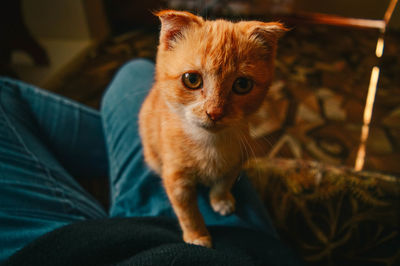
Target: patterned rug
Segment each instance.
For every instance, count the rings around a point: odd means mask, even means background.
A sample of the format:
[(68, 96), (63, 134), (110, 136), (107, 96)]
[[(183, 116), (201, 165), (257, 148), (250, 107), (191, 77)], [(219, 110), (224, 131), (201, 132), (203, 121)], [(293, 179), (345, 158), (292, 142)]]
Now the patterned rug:
[(311, 161), (263, 158), (259, 158), (248, 162), (247, 172), (269, 210), (274, 223), (283, 239), (292, 246), (309, 265), (400, 265), (400, 183), (396, 177), (367, 172), (356, 172), (349, 168), (343, 167), (335, 167)]

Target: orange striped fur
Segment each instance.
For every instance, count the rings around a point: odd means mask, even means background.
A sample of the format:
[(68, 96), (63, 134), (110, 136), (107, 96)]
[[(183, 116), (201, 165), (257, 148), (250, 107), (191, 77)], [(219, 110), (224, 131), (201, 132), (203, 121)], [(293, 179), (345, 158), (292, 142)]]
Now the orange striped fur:
[[(242, 164), (247, 158), (245, 150), (250, 140), (248, 128), (248, 117), (260, 107), (272, 80), (277, 39), (285, 29), (280, 23), (267, 23), (255, 21), (243, 21), (235, 23), (224, 20), (208, 21), (187, 12), (165, 10), (155, 14), (160, 18), (162, 25), (157, 56), (155, 82), (141, 109), (139, 123), (145, 159), (149, 166), (162, 177), (167, 194), (182, 228), (184, 242), (211, 247), (211, 238), (197, 206), (196, 186), (200, 183), (210, 186), (210, 201), (213, 209), (223, 215), (228, 215), (234, 211), (235, 201), (230, 191), (241, 169)], [(183, 73), (198, 73), (202, 79), (202, 87), (194, 90), (188, 89), (182, 82)], [(253, 88), (246, 94), (235, 93), (232, 88), (236, 80), (242, 77), (253, 81)]]

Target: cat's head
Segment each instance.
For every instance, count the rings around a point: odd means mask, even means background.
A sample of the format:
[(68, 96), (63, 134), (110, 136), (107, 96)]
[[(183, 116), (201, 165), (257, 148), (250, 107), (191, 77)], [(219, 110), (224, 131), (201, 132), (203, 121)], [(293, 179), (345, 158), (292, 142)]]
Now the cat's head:
[(286, 29), (279, 23), (267, 23), (255, 21), (243, 21), (235, 23), (224, 20), (208, 21), (190, 13), (170, 10), (164, 10), (156, 14), (162, 22), (157, 58), (156, 75), (156, 81), (160, 90), (169, 107), (190, 125), (200, 127), (210, 131), (217, 131), (222, 128), (233, 127), (246, 122), (247, 117), (259, 108), (267, 92), (272, 80), (274, 60), (278, 38)]

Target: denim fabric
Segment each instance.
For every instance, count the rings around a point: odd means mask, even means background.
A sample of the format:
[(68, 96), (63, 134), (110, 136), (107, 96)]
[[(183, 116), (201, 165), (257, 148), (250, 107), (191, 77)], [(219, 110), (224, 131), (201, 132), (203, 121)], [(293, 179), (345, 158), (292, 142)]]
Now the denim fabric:
[(144, 60), (136, 60), (132, 63), (129, 63), (122, 67), (111, 83), (103, 98), (101, 106), (101, 114), (108, 153), (110, 172), (111, 196), (111, 202), (110, 215), (119, 217), (136, 216), (172, 216), (173, 214), (167, 197), (161, 185), (161, 179), (152, 172), (144, 163), (141, 143), (138, 132), (138, 114), (142, 103), (153, 83), (154, 66), (151, 62)]
[(1, 77), (0, 82), (0, 263), (17, 250), (41, 235), (54, 229), (78, 220), (102, 218), (107, 215), (105, 211), (74, 179), (70, 173), (82, 175), (89, 174), (94, 175), (107, 175), (107, 162), (100, 117), (97, 112), (21, 82)]
[[(43, 234), (76, 221), (109, 217), (163, 216), (176, 219), (161, 183), (161, 179), (145, 165), (138, 130), (138, 114), (141, 104), (153, 82), (154, 66), (151, 62), (139, 59), (128, 63), (120, 69), (104, 95), (100, 112), (19, 81), (0, 77), (0, 263), (16, 251)], [(242, 176), (232, 189), (237, 201), (237, 211), (232, 215), (224, 217), (213, 212), (208, 201), (208, 188), (199, 188), (199, 206), (207, 225), (237, 226), (257, 229), (277, 237), (267, 213), (246, 177)], [(111, 206), (108, 214), (74, 179), (73, 176), (100, 177), (110, 175)]]

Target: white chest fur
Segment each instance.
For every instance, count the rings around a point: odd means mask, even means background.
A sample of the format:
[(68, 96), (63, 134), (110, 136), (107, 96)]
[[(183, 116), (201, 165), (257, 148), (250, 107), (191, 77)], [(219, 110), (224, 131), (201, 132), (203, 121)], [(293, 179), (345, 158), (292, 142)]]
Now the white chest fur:
[(230, 131), (218, 133), (211, 133), (200, 128), (195, 129), (191, 129), (190, 137), (192, 138), (195, 143), (188, 152), (195, 163), (193, 166), (197, 176), (201, 182), (207, 184), (212, 183), (228, 174), (235, 174), (240, 170), (243, 159), (243, 154), (242, 150), (243, 140), (240, 139), (240, 135), (236, 132), (232, 130)]

